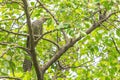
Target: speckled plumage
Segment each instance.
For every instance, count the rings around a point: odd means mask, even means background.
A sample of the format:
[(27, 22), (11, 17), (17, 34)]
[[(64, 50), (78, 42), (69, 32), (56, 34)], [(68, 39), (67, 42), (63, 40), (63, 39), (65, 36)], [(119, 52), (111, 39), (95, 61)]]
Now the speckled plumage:
[[(43, 31), (43, 24), (47, 19), (48, 18), (41, 17), (40, 19), (36, 20), (33, 22), (32, 21), (32, 26), (33, 34), (36, 35), (42, 35)], [(29, 71), (30, 71), (32, 67), (32, 63), (31, 59), (29, 59), (25, 57), (23, 64), (23, 68), (24, 72)], [(30, 40), (28, 36), (27, 39), (27, 48), (30, 49)], [(37, 38), (38, 37), (34, 37), (35, 41)], [(33, 44), (36, 46), (38, 44)], [(31, 55), (27, 56), (30, 57), (30, 56)]]

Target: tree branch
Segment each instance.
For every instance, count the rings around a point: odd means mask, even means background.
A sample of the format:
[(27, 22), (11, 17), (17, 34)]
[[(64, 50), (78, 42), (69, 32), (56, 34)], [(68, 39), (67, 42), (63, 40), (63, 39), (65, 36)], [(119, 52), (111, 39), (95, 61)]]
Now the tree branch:
[(28, 9), (28, 5), (27, 0), (22, 0), (24, 5), (24, 10), (26, 15), (28, 28), (30, 36), (29, 35), (30, 42), (31, 43), (29, 43), (31, 47), (30, 46), (31, 57), (33, 62), (33, 66), (34, 65), (37, 76), (38, 80), (40, 80), (42, 75), (41, 72), (42, 74), (42, 70), (40, 70), (41, 68), (39, 70), (39, 65), (38, 64), (35, 50), (34, 39), (32, 28), (31, 24), (30, 15)]
[(14, 77), (6, 76), (0, 76), (0, 79), (6, 78), (7, 79), (11, 79), (20, 80), (22, 79)]
[(55, 17), (44, 5), (38, 0), (37, 1), (40, 5), (41, 7), (42, 5), (42, 9), (43, 7), (46, 11), (47, 12), (52, 16), (55, 21), (57, 25), (59, 25), (58, 21)]
[[(42, 7), (43, 8), (47, 11), (45, 12), (48, 12), (52, 17), (58, 26), (59, 24), (59, 23), (58, 21), (55, 17), (44, 5), (38, 0), (37, 1)], [(61, 31), (62, 32), (66, 42), (67, 44), (68, 38), (64, 30), (62, 28)]]
[(63, 29), (67, 29), (71, 27), (66, 27), (64, 28), (63, 28), (51, 30), (42, 34), (41, 36), (37, 36), (40, 37), (34, 42), (38, 42), (41, 38), (42, 40), (42, 37), (48, 34), (53, 32), (62, 30)]
[(120, 11), (118, 11), (116, 12), (110, 13), (108, 16), (101, 20), (99, 20), (99, 21), (94, 23), (92, 27), (89, 28), (86, 32), (86, 34), (92, 33), (90, 32), (92, 31), (98, 27), (109, 18), (114, 14), (119, 13)]
[(42, 38), (42, 39), (54, 44), (55, 45), (56, 45), (59, 50), (60, 48), (59, 44), (55, 43), (55, 42), (45, 38)]
[[(81, 35), (79, 37), (75, 39), (71, 39), (71, 41), (61, 48), (60, 48), (56, 54), (45, 64), (43, 69), (44, 71), (48, 69), (51, 65), (59, 59), (63, 54), (64, 53), (78, 41), (82, 39), (84, 37), (86, 37)], [(118, 13), (119, 12), (114, 12), (108, 15), (108, 16), (101, 20), (93, 24), (93, 26), (89, 28), (86, 32), (86, 34), (89, 34), (96, 29), (96, 28), (100, 26), (100, 24), (101, 24), (114, 14)]]
[[(1, 45), (9, 46), (7, 45), (14, 46), (11, 48), (19, 48), (25, 51), (29, 54), (30, 54), (30, 52), (27, 48), (20, 46), (17, 44), (13, 44), (6, 42), (0, 42), (0, 46)], [(3, 52), (1, 56), (0, 57), (0, 58), (3, 57), (6, 52), (7, 51)], [(8, 50), (12, 49), (10, 48), (8, 49), (6, 50)]]
[(10, 31), (4, 29), (0, 27), (0, 30), (5, 32), (10, 33), (17, 35), (24, 36), (28, 36), (28, 34), (25, 34), (17, 33)]
[(9, 48), (7, 49), (3, 52), (2, 53), (0, 57), (1, 59), (6, 53), (7, 52), (12, 48)]
[(59, 64), (61, 68), (61, 69), (65, 69), (74, 68), (84, 67), (84, 65), (93, 61), (94, 60), (90, 60), (90, 61), (85, 62), (77, 66), (69, 66), (65, 67), (60, 64), (60, 61)]
[(114, 39), (113, 38), (112, 36), (111, 38), (115, 47), (116, 51), (120, 54), (120, 52)]
[(69, 39), (64, 30), (63, 29), (61, 30), (64, 37), (66, 43), (69, 42)]

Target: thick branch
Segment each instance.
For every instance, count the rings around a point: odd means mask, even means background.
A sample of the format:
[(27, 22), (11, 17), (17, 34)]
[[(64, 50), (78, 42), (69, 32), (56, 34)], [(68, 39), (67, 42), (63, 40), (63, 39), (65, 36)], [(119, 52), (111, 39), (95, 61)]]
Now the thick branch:
[(34, 48), (32, 47), (34, 44), (34, 40), (32, 28), (31, 24), (30, 15), (28, 9), (28, 5), (26, 0), (22, 0), (24, 4), (24, 10), (26, 15), (28, 28), (30, 36), (29, 35), (31, 42), (31, 47)]
[(108, 15), (108, 16), (101, 20), (93, 24), (93, 26), (89, 28), (86, 32), (86, 34), (92, 33), (90, 32), (92, 31), (98, 27), (110, 17), (114, 14), (118, 13), (119, 12), (120, 12), (119, 10), (118, 12), (114, 12)]
[[(31, 55), (34, 67), (35, 67), (35, 69), (37, 76), (38, 80), (42, 79), (41, 78), (41, 74), (39, 68), (39, 66), (37, 60), (35, 49), (34, 42), (34, 38), (31, 24), (30, 15), (28, 9), (28, 5), (26, 0), (22, 0), (24, 4), (24, 10), (26, 15), (28, 28), (30, 36), (29, 35), (30, 42), (31, 43), (29, 43), (31, 47), (30, 46)], [(42, 71), (41, 70), (41, 72), (42, 72)]]
[[(63, 54), (64, 53), (78, 41), (82, 39), (84, 36), (81, 36), (81, 35), (77, 38), (72, 40), (60, 49), (49, 61), (45, 64), (43, 69), (44, 71), (48, 69), (52, 64), (60, 58)], [(101, 24), (114, 14), (119, 12), (115, 12), (108, 15), (108, 16), (101, 20), (93, 24), (93, 26), (89, 28), (86, 32), (86, 34), (89, 34), (93, 31), (98, 27), (101, 25), (99, 24)]]
[[(60, 58), (63, 54), (64, 53), (71, 47), (75, 44), (77, 40), (72, 41), (71, 39), (71, 41), (61, 48), (59, 50), (48, 62), (44, 65), (43, 70), (44, 71), (48, 69), (50, 65), (51, 65)], [(80, 40), (82, 37), (79, 37)]]

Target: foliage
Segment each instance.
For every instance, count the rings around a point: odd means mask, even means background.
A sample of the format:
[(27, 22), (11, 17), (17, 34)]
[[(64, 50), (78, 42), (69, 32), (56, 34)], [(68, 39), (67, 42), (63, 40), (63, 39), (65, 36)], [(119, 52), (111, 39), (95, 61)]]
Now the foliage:
[[(44, 36), (44, 38), (48, 39), (60, 45), (60, 47), (64, 46), (66, 44), (65, 39), (61, 30), (61, 28), (67, 28), (63, 30), (65, 31), (65, 33), (69, 39), (68, 41), (75, 39), (80, 36), (85, 36), (70, 48), (54, 63), (47, 69), (44, 76), (45, 80), (49, 80), (53, 79), (60, 80), (95, 80), (93, 79), (100, 80), (119, 80), (120, 78), (120, 43), (120, 25), (119, 27), (120, 21), (120, 1), (118, 0), (41, 0), (41, 1), (44, 5), (55, 17), (59, 23), (59, 25), (57, 25), (55, 21), (51, 15), (43, 8), (39, 4), (36, 0), (28, 0), (29, 5), (29, 9), (31, 20), (32, 21), (38, 19), (42, 16), (46, 16), (51, 18), (43, 25), (44, 27), (44, 33), (57, 29), (59, 30), (50, 33)], [(22, 69), (22, 65), (24, 58), (27, 54), (24, 50), (20, 48), (20, 46), (25, 47), (26, 47), (26, 41), (27, 37), (23, 35), (27, 35), (28, 28), (26, 22), (27, 21), (23, 7), (24, 6), (22, 1), (20, 0), (0, 0), (0, 55), (0, 75), (4, 76), (8, 76), (20, 78), (24, 80), (37, 80), (36, 73), (33, 65), (32, 70), (33, 71), (24, 73)], [(58, 51), (57, 46), (52, 43), (43, 39), (41, 40), (40, 40), (36, 48), (37, 56), (38, 61), (39, 65), (42, 65), (49, 61), (56, 53)], [(108, 15), (113, 12), (119, 11), (119, 13), (114, 14), (104, 22), (97, 28), (91, 33), (86, 35), (86, 30), (87, 30), (97, 21), (99, 21), (99, 9), (101, 9), (101, 10), (103, 14), (105, 10), (106, 11)], [(99, 7), (98, 3), (100, 3), (100, 8)]]

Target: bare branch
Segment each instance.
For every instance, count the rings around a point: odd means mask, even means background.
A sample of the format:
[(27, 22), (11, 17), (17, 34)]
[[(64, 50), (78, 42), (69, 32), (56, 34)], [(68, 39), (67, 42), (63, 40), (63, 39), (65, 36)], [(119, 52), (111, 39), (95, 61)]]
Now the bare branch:
[(120, 55), (120, 50), (119, 50), (115, 41), (113, 37), (111, 37), (112, 40), (116, 50)]
[(72, 28), (70, 27), (66, 27), (64, 28), (63, 28), (51, 30), (47, 32), (46, 32), (40, 36), (38, 36), (39, 38), (34, 42), (38, 42), (41, 38), (42, 40), (42, 37), (48, 34), (53, 32), (62, 30), (63, 29), (64, 30), (65, 29)]
[(10, 79), (21, 80), (22, 80), (22, 79), (14, 77), (6, 76), (0, 76), (0, 79), (5, 79), (3, 78)]
[(16, 19), (12, 18), (14, 19), (8, 19), (0, 20), (0, 22), (9, 20), (13, 21), (14, 20), (18, 20)]
[(98, 21), (99, 22), (95, 22), (92, 27), (89, 28), (86, 32), (86, 34), (92, 33), (90, 32), (97, 28), (104, 22), (113, 15), (120, 12), (120, 11), (118, 11), (116, 12), (110, 13), (108, 16), (103, 19)]
[(10, 4), (15, 3), (21, 6), (22, 8), (22, 3), (19, 1), (9, 1), (5, 0), (7, 1), (0, 2), (0, 5)]
[(61, 30), (62, 32), (66, 43), (69, 42), (69, 41), (68, 37), (63, 29)]
[[(63, 53), (65, 53), (69, 48), (73, 46), (76, 42), (71, 40), (71, 41), (58, 50), (58, 52), (45, 64), (43, 68), (43, 71), (47, 70), (49, 67), (51, 65), (63, 55)], [(81, 36), (81, 38), (82, 38), (82, 37)]]
[(54, 44), (55, 45), (56, 45), (59, 50), (60, 48), (59, 44), (55, 43), (55, 42), (45, 38), (42, 38), (42, 39)]
[(29, 43), (31, 47), (30, 46), (31, 57), (33, 62), (33, 66), (34, 65), (37, 76), (38, 80), (41, 80), (42, 72), (43, 74), (41, 67), (40, 69), (37, 61), (37, 59), (35, 49), (34, 38), (31, 24), (30, 15), (29, 13), (27, 0), (22, 0), (24, 5), (24, 10), (26, 15), (28, 28), (30, 36), (29, 37), (30, 43)]
[[(120, 54), (120, 52), (118, 48), (116, 43), (115, 42), (114, 38), (110, 35), (110, 36), (115, 47), (116, 51)], [(104, 28), (108, 31), (110, 30), (105, 26), (103, 25)]]
[(28, 36), (28, 34), (25, 34), (17, 33), (10, 31), (7, 30), (0, 27), (0, 30), (5, 32), (17, 35), (24, 36)]
[(69, 66), (65, 67), (60, 64), (60, 61), (59, 64), (63, 70), (64, 69), (75, 68), (84, 67), (84, 65), (93, 61), (94, 60), (90, 60), (90, 61), (85, 62), (77, 66)]
[(12, 48), (9, 48), (7, 49), (3, 52), (2, 53), (0, 57), (1, 58)]
[(11, 21), (20, 19), (21, 17), (25, 15), (25, 13), (24, 13), (17, 18), (12, 18), (8, 19), (10, 18), (6, 19), (0, 20), (0, 22), (10, 20)]
[[(43, 3), (38, 0), (36, 1), (39, 2), (39, 3), (42, 7), (43, 8), (47, 11), (45, 12), (48, 12), (53, 18), (57, 25), (59, 25), (59, 22), (58, 21), (52, 13), (42, 4)], [(61, 31), (62, 32), (66, 42), (68, 42), (68, 38), (64, 30), (62, 28)]]
[[(18, 44), (11, 43), (5, 42), (0, 42), (0, 46), (1, 45), (9, 46), (7, 45), (12, 46), (14, 46), (12, 48), (19, 48), (27, 52), (28, 53), (30, 53), (29, 49), (26, 48), (18, 45)], [(3, 52), (1, 56), (0, 57), (3, 57), (6, 52), (7, 51)], [(10, 48), (8, 48), (8, 50), (12, 49)]]
[(31, 42), (31, 47), (34, 48), (32, 47), (34, 44), (34, 40), (32, 28), (31, 24), (30, 15), (28, 9), (28, 5), (26, 0), (22, 0), (24, 4), (24, 9), (27, 20), (27, 23), (30, 36)]

